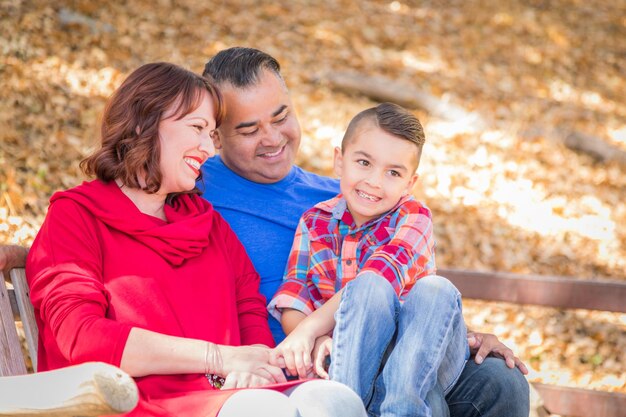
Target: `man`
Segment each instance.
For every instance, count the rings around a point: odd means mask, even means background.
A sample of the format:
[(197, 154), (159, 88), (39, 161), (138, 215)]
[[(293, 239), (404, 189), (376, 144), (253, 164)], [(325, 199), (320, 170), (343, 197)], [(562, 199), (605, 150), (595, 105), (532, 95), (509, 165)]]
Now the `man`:
[[(203, 179), (200, 185), (204, 195), (227, 220), (242, 242), (261, 277), (261, 291), (269, 301), (281, 282), (297, 223), (303, 212), (317, 203), (335, 196), (339, 190), (338, 181), (307, 172), (293, 165), (301, 137), (298, 121), (277, 61), (261, 51), (249, 48), (230, 48), (219, 53), (206, 64), (203, 75), (213, 80), (223, 94), (227, 109), (226, 116), (215, 135), (215, 143), (221, 155), (207, 161), (202, 168)], [(471, 333), (467, 338), (475, 360), (468, 361), (458, 383), (446, 396), (450, 416), (527, 416), (529, 408), (528, 384), (522, 374), (528, 372), (522, 362), (492, 334)], [(277, 343), (285, 337), (280, 325), (274, 318), (270, 318), (270, 327)], [(487, 358), (489, 354), (506, 359)], [(448, 414), (445, 409), (440, 415)]]
[[(215, 135), (215, 143), (221, 154), (207, 161), (202, 168), (203, 178), (199, 185), (204, 195), (227, 220), (242, 242), (261, 277), (261, 291), (269, 301), (280, 284), (298, 220), (304, 211), (319, 202), (331, 198), (339, 192), (339, 181), (306, 172), (293, 164), (301, 138), (300, 127), (277, 61), (263, 52), (249, 48), (230, 48), (219, 53), (208, 62), (203, 73), (217, 84), (224, 97), (227, 115)], [(467, 338), (475, 360), (469, 360), (454, 389), (445, 396), (447, 406), (439, 407), (433, 415), (459, 417), (527, 417), (529, 410), (528, 384), (521, 373), (527, 373), (526, 366), (492, 334), (471, 333)], [(0, 246), (0, 270), (23, 265), (27, 251), (24, 247)], [(270, 326), (277, 343), (284, 338), (280, 324), (271, 317)]]

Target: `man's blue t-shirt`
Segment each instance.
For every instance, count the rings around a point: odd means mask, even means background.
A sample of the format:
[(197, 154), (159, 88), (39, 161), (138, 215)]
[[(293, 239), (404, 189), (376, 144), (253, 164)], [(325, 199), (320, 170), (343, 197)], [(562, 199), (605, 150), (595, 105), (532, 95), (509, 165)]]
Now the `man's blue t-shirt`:
[[(294, 165), (286, 177), (278, 182), (270, 184), (255, 183), (238, 175), (225, 166), (219, 155), (206, 161), (202, 167), (202, 180), (198, 185), (204, 198), (208, 200), (230, 225), (244, 246), (261, 278), (260, 290), (269, 302), (281, 283), (297, 225), (302, 214), (318, 202), (330, 199), (339, 193), (339, 180), (312, 174)], [(270, 316), (269, 324), (276, 343), (280, 343), (285, 337), (279, 322)]]

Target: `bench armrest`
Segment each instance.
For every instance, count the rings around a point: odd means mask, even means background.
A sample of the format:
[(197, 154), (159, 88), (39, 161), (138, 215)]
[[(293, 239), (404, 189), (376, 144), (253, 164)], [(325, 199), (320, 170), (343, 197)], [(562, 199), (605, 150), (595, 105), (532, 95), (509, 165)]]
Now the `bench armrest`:
[(0, 391), (2, 398), (0, 402), (0, 416), (39, 416), (60, 417), (114, 415), (131, 411), (138, 403), (138, 391), (134, 380), (127, 374), (115, 366), (98, 362), (92, 362), (46, 372), (0, 378)]

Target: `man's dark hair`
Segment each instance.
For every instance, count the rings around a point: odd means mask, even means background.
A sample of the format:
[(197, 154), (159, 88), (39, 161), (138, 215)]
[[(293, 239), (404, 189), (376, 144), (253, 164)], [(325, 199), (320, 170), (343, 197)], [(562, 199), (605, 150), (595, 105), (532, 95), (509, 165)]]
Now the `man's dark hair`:
[(259, 50), (253, 48), (237, 47), (233, 47), (221, 51), (209, 60), (206, 64), (203, 72), (203, 76), (212, 80), (215, 84), (222, 85), (227, 83), (237, 88), (244, 88), (256, 84), (258, 80), (262, 70), (268, 70), (273, 72), (282, 80), (280, 73), (280, 65), (277, 60), (268, 54)]
[(417, 117), (403, 107), (393, 103), (386, 102), (365, 110), (357, 114), (350, 122), (342, 140), (342, 151), (353, 138), (361, 124), (368, 121), (384, 131), (399, 138), (404, 139), (416, 145), (417, 151), (417, 163), (419, 164), (423, 146), (425, 142), (425, 136), (423, 128)]

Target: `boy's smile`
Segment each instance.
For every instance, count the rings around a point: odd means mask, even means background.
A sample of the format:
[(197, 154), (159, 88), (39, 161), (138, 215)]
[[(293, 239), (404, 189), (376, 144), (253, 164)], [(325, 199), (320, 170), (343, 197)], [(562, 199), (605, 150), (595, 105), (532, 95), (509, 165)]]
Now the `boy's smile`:
[(376, 202), (380, 200), (380, 198), (373, 195), (371, 195), (360, 190), (357, 190), (357, 195), (362, 198), (364, 198), (370, 201)]
[(373, 122), (366, 122), (354, 133), (352, 138), (346, 143), (343, 153), (337, 148), (335, 152), (335, 172), (341, 179), (340, 187), (354, 221), (358, 227), (392, 209), (402, 197), (410, 192), (417, 179), (416, 169), (418, 151), (415, 144), (391, 134), (378, 127)]

